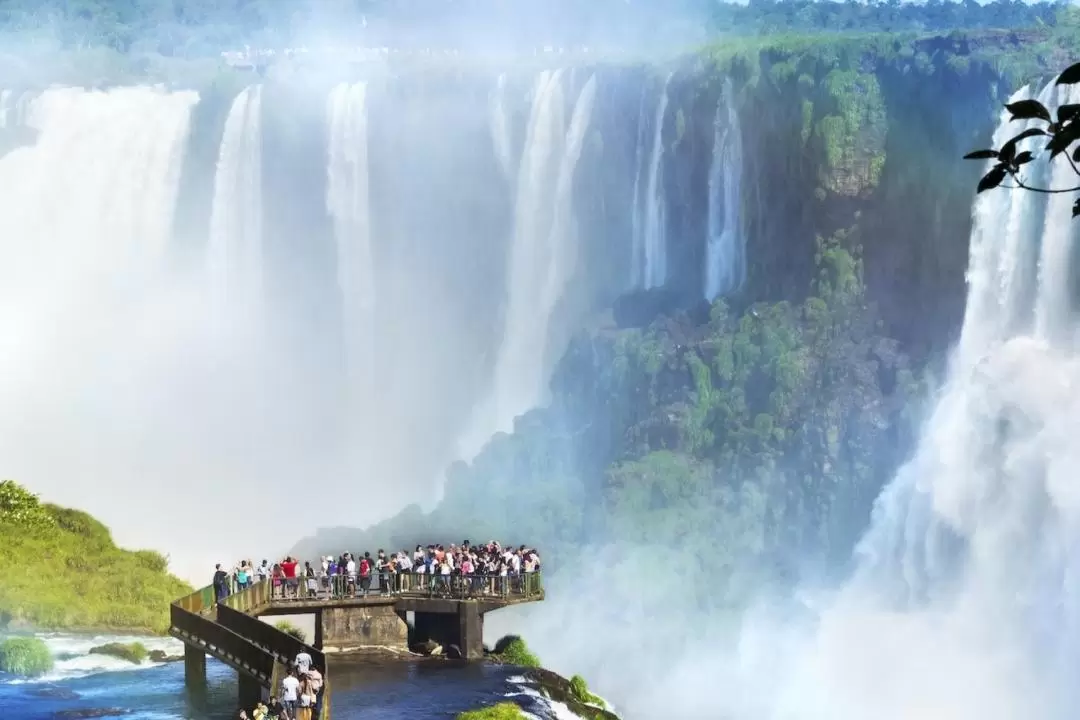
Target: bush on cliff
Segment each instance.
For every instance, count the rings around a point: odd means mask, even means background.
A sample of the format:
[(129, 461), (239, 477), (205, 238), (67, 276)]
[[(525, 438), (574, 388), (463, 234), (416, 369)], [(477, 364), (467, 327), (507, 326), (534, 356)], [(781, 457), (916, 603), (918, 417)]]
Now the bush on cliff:
[(528, 647), (525, 642), (520, 636), (512, 635), (506, 635), (497, 642), (492, 654), (502, 662), (523, 667), (534, 668), (540, 668), (541, 664), (538, 658)]
[(301, 642), (307, 643), (306, 635), (303, 630), (297, 627), (288, 621), (283, 620), (278, 622), (274, 626), (275, 628), (293, 637)]
[(583, 703), (594, 705), (604, 708), (606, 704), (603, 699), (591, 693), (588, 688), (587, 684), (583, 677), (579, 675), (574, 675), (570, 680), (570, 687), (574, 697)]
[(50, 671), (53, 667), (53, 658), (46, 645), (41, 639), (33, 637), (14, 637), (4, 640), (0, 645), (0, 671), (11, 674), (29, 677), (34, 677), (42, 675)]
[(0, 556), (0, 610), (14, 621), (44, 628), (80, 628), (125, 629), (162, 632), (168, 628), (169, 603), (192, 590), (190, 586), (166, 572), (167, 560), (158, 553), (150, 551), (133, 552), (116, 547), (109, 531), (103, 524), (84, 512), (41, 503), (37, 497), (12, 481), (2, 481), (0, 485), (0, 544), (5, 550)]
[(125, 660), (135, 664), (141, 664), (146, 660), (149, 654), (147, 648), (142, 644), (138, 642), (131, 643), (110, 643), (92, 648), (89, 653), (110, 656)]

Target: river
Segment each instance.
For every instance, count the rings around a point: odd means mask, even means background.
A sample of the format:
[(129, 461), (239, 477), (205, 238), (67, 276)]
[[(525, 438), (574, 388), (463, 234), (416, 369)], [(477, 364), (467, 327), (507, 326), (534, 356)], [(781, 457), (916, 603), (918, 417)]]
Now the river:
[[(162, 650), (173, 655), (182, 653), (182, 644), (170, 638), (51, 633), (41, 634), (57, 662), (52, 672), (37, 680), (24, 680), (0, 673), (0, 703), (5, 717), (26, 720), (86, 717), (123, 718), (130, 720), (224, 720), (235, 717), (237, 688), (236, 671), (208, 657), (207, 665), (208, 692), (201, 703), (185, 691), (183, 662), (135, 664), (109, 657), (89, 654), (90, 648), (109, 642), (142, 642), (149, 650)], [(386, 720), (401, 718), (453, 718), (457, 713), (510, 699), (519, 704), (529, 715), (546, 720), (562, 720), (576, 717), (560, 704), (547, 701), (529, 686), (519, 669), (493, 665), (412, 658), (386, 662), (360, 661), (336, 661), (331, 665), (333, 717), (337, 720)]]

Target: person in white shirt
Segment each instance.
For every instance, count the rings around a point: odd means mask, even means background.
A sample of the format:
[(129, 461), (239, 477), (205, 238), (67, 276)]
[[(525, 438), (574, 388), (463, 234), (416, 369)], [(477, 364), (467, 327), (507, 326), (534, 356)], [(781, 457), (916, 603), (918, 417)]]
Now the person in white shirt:
[(281, 701), (286, 713), (289, 718), (295, 718), (299, 691), (300, 683), (295, 670), (290, 670), (289, 674), (282, 680), (282, 686)]

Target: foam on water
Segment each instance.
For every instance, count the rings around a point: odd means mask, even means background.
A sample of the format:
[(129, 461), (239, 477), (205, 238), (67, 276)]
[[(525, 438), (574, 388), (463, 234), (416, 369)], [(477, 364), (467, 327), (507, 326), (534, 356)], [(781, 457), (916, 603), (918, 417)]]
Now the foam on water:
[(10, 677), (0, 681), (9, 684), (41, 684), (86, 677), (101, 673), (133, 671), (159, 667), (162, 663), (147, 662), (136, 664), (112, 656), (89, 653), (92, 648), (109, 643), (128, 643), (139, 642), (150, 651), (158, 650), (170, 655), (180, 655), (184, 644), (172, 638), (128, 635), (123, 636), (55, 633), (43, 633), (35, 635), (43, 640), (54, 658), (54, 669), (42, 677), (27, 679)]

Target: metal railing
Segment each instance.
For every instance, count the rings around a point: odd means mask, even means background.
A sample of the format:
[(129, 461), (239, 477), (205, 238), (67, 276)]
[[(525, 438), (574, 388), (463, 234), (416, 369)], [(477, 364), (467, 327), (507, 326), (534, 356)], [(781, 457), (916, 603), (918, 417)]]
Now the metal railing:
[(207, 586), (196, 591), (173, 602), (173, 604), (188, 612), (196, 614), (202, 614), (211, 609), (215, 603), (215, 594), (213, 586)]
[(219, 605), (223, 605), (240, 612), (246, 612), (264, 607), (271, 603), (271, 584), (267, 581), (258, 581), (253, 584), (249, 583), (242, 586), (238, 583), (230, 583), (228, 595), (220, 600)]
[(540, 572), (504, 576), (482, 575), (399, 573), (375, 574), (365, 577), (351, 577), (343, 574), (309, 578), (282, 579), (277, 583), (270, 579), (270, 602), (287, 602), (324, 601), (370, 597), (412, 597), (466, 599), (524, 599), (538, 597), (543, 594), (542, 577)]

